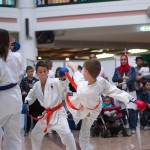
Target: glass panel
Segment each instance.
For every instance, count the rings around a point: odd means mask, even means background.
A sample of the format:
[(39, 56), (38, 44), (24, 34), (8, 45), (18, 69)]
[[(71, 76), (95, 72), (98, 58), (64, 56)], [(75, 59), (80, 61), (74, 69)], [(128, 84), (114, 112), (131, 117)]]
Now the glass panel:
[(15, 6), (15, 4), (16, 0), (0, 0), (0, 5), (1, 5), (8, 6), (6, 5), (11, 6)]
[(71, 4), (76, 3), (74, 4), (80, 3), (84, 3), (99, 2), (105, 2), (118, 1), (122, 1), (120, 0), (36, 0), (37, 7), (38, 6), (43, 6), (41, 5), (46, 6), (50, 6), (52, 4), (57, 4), (55, 5), (61, 4), (59, 5), (63, 4), (67, 3), (65, 4)]

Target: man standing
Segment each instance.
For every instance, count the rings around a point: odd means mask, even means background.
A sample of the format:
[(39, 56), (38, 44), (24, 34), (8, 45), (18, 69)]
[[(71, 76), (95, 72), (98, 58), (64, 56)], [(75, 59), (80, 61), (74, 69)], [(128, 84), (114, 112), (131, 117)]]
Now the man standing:
[(143, 61), (144, 61), (143, 57), (139, 56), (137, 56), (135, 60), (137, 65), (135, 68), (137, 77), (136, 76), (136, 81), (138, 82), (135, 83), (136, 89), (137, 99), (142, 99), (142, 88), (140, 88), (140, 84), (137, 84), (140, 82), (145, 83), (147, 79), (148, 81), (150, 79), (150, 75), (149, 74), (147, 75), (143, 75), (145, 76), (140, 75), (139, 71), (143, 65)]
[[(102, 77), (108, 81), (109, 81), (108, 77), (105, 72), (102, 66), (100, 73), (98, 77)], [(96, 55), (94, 54), (90, 54), (89, 57), (89, 59), (97, 59)]]

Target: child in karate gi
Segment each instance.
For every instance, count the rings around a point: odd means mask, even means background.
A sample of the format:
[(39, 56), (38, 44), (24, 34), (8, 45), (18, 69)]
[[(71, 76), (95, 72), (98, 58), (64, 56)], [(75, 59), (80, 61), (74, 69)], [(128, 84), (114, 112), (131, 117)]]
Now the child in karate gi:
[[(21, 55), (17, 52), (11, 52), (11, 50), (9, 50), (10, 46), (10, 40), (8, 31), (3, 29), (0, 29), (0, 131), (1, 129), (0, 134), (2, 133), (2, 126), (4, 130), (4, 138), (3, 142), (4, 146), (4, 150), (20, 150), (22, 149), (21, 142), (21, 137), (20, 133), (21, 125), (21, 112), (20, 114), (22, 107), (22, 100), (20, 87), (18, 86), (19, 76), (21, 75), (22, 67), (22, 60)], [(1, 148), (1, 140), (0, 142), (0, 150)]]
[(31, 105), (37, 98), (40, 103), (45, 109), (45, 112), (44, 112), (42, 117), (41, 118), (37, 123), (31, 133), (32, 150), (40, 150), (41, 148), (41, 143), (44, 136), (49, 130), (53, 130), (57, 132), (59, 134), (62, 141), (65, 146), (66, 144), (66, 150), (76, 150), (76, 146), (74, 138), (72, 133), (71, 132), (67, 121), (66, 114), (64, 107), (62, 107), (62, 94), (65, 89), (68, 85), (69, 84), (68, 80), (66, 80), (65, 76), (60, 78), (50, 78), (48, 77), (48, 73), (49, 71), (46, 63), (42, 61), (39, 61), (36, 66), (36, 72), (38, 76), (40, 81), (36, 82), (33, 87), (30, 91), (25, 100), (25, 103), (28, 105), (26, 106)]
[[(79, 72), (76, 65), (71, 62), (68, 63), (68, 67), (70, 67), (74, 73), (73, 79), (77, 85), (77, 93), (73, 93), (73, 96), (66, 96), (66, 100), (67, 106), (69, 110), (72, 114), (74, 118), (76, 123), (81, 119), (82, 119), (82, 124), (79, 136), (79, 142), (81, 149), (82, 150), (93, 150), (93, 148), (90, 142), (90, 129), (93, 123), (96, 119), (100, 113), (101, 109), (101, 96), (99, 96), (103, 93), (111, 97), (119, 100), (127, 104), (131, 101), (134, 101), (134, 98), (124, 91), (120, 90), (114, 85), (110, 84), (108, 81), (101, 77), (97, 78), (101, 69), (101, 66), (99, 61), (95, 59), (86, 60), (83, 66), (83, 75)], [(142, 103), (141, 105), (142, 111), (145, 107), (145, 104)], [(138, 99), (137, 102), (138, 104)]]

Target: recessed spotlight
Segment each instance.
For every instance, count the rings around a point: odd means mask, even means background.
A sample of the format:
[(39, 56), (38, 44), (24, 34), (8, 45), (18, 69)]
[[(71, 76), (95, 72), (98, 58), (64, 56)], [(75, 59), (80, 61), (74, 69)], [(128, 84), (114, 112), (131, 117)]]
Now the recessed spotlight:
[(67, 58), (64, 60), (68, 61), (71, 59)]
[(43, 58), (39, 56), (38, 59), (39, 60), (41, 60)]

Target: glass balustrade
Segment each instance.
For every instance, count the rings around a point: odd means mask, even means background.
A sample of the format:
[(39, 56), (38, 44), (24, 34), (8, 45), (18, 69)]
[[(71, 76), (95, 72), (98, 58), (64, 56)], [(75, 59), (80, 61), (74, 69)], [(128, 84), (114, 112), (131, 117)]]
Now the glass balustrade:
[(16, 7), (16, 0), (0, 0), (0, 7)]
[(44, 6), (60, 5), (73, 4), (87, 3), (91, 3), (94, 2), (92, 3), (97, 2), (108, 2), (117, 1), (121, 1), (119, 0), (36, 0), (36, 3), (37, 7), (44, 7), (42, 6), (46, 7)]

